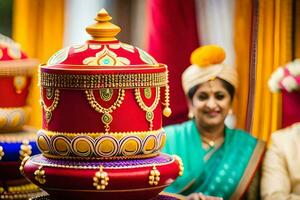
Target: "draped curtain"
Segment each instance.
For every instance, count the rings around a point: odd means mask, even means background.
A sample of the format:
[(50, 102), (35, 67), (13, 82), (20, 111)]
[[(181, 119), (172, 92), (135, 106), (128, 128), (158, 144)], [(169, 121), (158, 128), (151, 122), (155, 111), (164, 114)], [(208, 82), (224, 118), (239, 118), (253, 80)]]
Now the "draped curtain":
[[(13, 5), (13, 29), (12, 33), (13, 39), (20, 43), (23, 51), (30, 57), (39, 59), (41, 63), (45, 63), (50, 56), (57, 51), (62, 48), (63, 40), (64, 12), (64, 0), (14, 0)], [(39, 90), (37, 86), (37, 71), (35, 76), (34, 76), (30, 91), (29, 102), (28, 102), (32, 109), (31, 118), (29, 124), (36, 127), (41, 127), (41, 110), (39, 102)]]
[(194, 0), (179, 0), (170, 2), (165, 0), (149, 0), (147, 5), (148, 13), (147, 17), (148, 29), (148, 51), (157, 61), (168, 65), (169, 73), (170, 97), (170, 102), (172, 111), (172, 115), (168, 118), (164, 118), (164, 125), (178, 123), (187, 119), (187, 104), (185, 101), (185, 96), (181, 86), (181, 74), (190, 64), (189, 58), (192, 51), (198, 47), (199, 45), (197, 29), (195, 4)]
[(236, 98), (234, 102), (234, 112), (236, 116), (237, 120), (236, 128), (246, 129), (247, 115), (249, 92), (250, 56), (252, 40), (251, 41), (252, 33), (252, 26), (251, 26), (253, 18), (252, 0), (245, 0), (241, 1), (237, 0), (235, 3), (234, 33), (234, 46), (236, 54), (236, 58), (235, 63), (236, 67), (239, 77), (239, 85), (236, 91)]
[(250, 87), (254, 87), (254, 94), (253, 98), (254, 102), (254, 106), (252, 111), (251, 126), (251, 131), (253, 135), (263, 140), (267, 140), (272, 132), (280, 128), (282, 120), (281, 115), (281, 111), (282, 103), (280, 94), (271, 94), (267, 85), (267, 82), (271, 74), (278, 66), (282, 65), (291, 60), (291, 50), (292, 48), (291, 43), (292, 37), (291, 33), (292, 31), (291, 27), (292, 19), (292, 0), (258, 0), (258, 19), (257, 46), (253, 48), (256, 58), (256, 66), (250, 66), (255, 68), (255, 83), (250, 81)]

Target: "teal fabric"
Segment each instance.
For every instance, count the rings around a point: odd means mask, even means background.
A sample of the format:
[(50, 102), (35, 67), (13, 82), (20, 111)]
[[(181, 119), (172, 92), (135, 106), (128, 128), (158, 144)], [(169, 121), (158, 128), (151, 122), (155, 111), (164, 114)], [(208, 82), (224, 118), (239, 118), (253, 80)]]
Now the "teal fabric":
[(205, 161), (204, 157), (207, 152), (202, 147), (201, 137), (196, 127), (194, 120), (191, 120), (181, 124), (165, 127), (167, 138), (166, 144), (162, 151), (169, 154), (175, 154), (181, 157), (184, 165), (184, 174), (180, 177), (170, 186), (166, 190), (167, 192), (180, 193), (186, 195), (195, 192), (201, 192), (207, 195), (222, 197), (225, 199), (229, 199), (238, 186), (239, 182), (242, 177), (250, 159), (258, 141), (249, 134), (241, 130), (225, 128), (225, 137), (223, 145), (213, 153), (209, 160)]

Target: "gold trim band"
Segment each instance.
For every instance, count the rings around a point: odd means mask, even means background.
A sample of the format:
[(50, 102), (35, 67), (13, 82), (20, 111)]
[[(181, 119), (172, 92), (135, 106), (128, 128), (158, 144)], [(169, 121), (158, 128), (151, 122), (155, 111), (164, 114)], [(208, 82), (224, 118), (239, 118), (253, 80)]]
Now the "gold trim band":
[(248, 163), (249, 163), (245, 170), (243, 175), (241, 178), (239, 183), (234, 192), (231, 196), (230, 199), (240, 199), (246, 191), (249, 184), (253, 178), (256, 171), (258, 167), (261, 163), (263, 155), (264, 155), (266, 143), (263, 141), (261, 141), (259, 140), (256, 146)]
[(164, 145), (166, 139), (166, 135), (164, 129), (161, 129), (153, 131), (131, 132), (109, 133), (65, 133), (53, 132), (41, 129), (37, 135), (37, 145), (45, 157), (53, 158), (78, 159), (91, 160), (112, 159), (143, 158), (155, 156)]
[(38, 61), (34, 59), (19, 59), (21, 60), (2, 61), (0, 61), (0, 67), (1, 65), (0, 72), (0, 76), (9, 76), (26, 75), (30, 76), (34, 75), (36, 67), (38, 66)]
[(40, 77), (39, 84), (43, 87), (65, 88), (72, 89), (96, 89), (107, 88), (118, 89), (122, 88), (124, 89), (146, 87), (164, 87), (167, 83), (167, 76), (166, 72), (155, 73), (133, 74), (97, 74), (93, 75), (71, 74), (52, 74), (44, 72), (40, 72)]

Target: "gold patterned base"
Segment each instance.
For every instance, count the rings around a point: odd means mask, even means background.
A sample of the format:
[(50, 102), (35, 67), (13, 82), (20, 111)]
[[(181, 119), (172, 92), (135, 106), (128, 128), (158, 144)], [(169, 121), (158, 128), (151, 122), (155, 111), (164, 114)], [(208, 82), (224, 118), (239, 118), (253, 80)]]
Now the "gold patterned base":
[(17, 131), (21, 130), (24, 125), (28, 120), (31, 109), (30, 107), (17, 107), (13, 108), (0, 108), (0, 132), (10, 132)]
[(164, 145), (166, 139), (166, 135), (163, 129), (152, 131), (135, 132), (105, 133), (65, 133), (53, 132), (45, 130), (39, 130), (37, 138), (37, 143), (39, 148), (45, 157), (51, 158), (80, 159), (107, 159), (142, 158), (155, 156)]

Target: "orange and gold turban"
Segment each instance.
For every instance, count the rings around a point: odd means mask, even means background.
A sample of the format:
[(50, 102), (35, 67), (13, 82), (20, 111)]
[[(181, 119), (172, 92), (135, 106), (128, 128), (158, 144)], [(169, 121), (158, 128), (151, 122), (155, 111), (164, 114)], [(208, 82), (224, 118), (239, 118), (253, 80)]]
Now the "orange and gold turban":
[(220, 47), (216, 45), (207, 45), (198, 48), (192, 52), (190, 59), (192, 65), (185, 70), (182, 75), (182, 84), (185, 94), (187, 94), (189, 90), (195, 86), (217, 78), (223, 79), (229, 83), (235, 88), (237, 88), (238, 82), (238, 78), (237, 73), (235, 69), (223, 63), (225, 56), (225, 51)]

